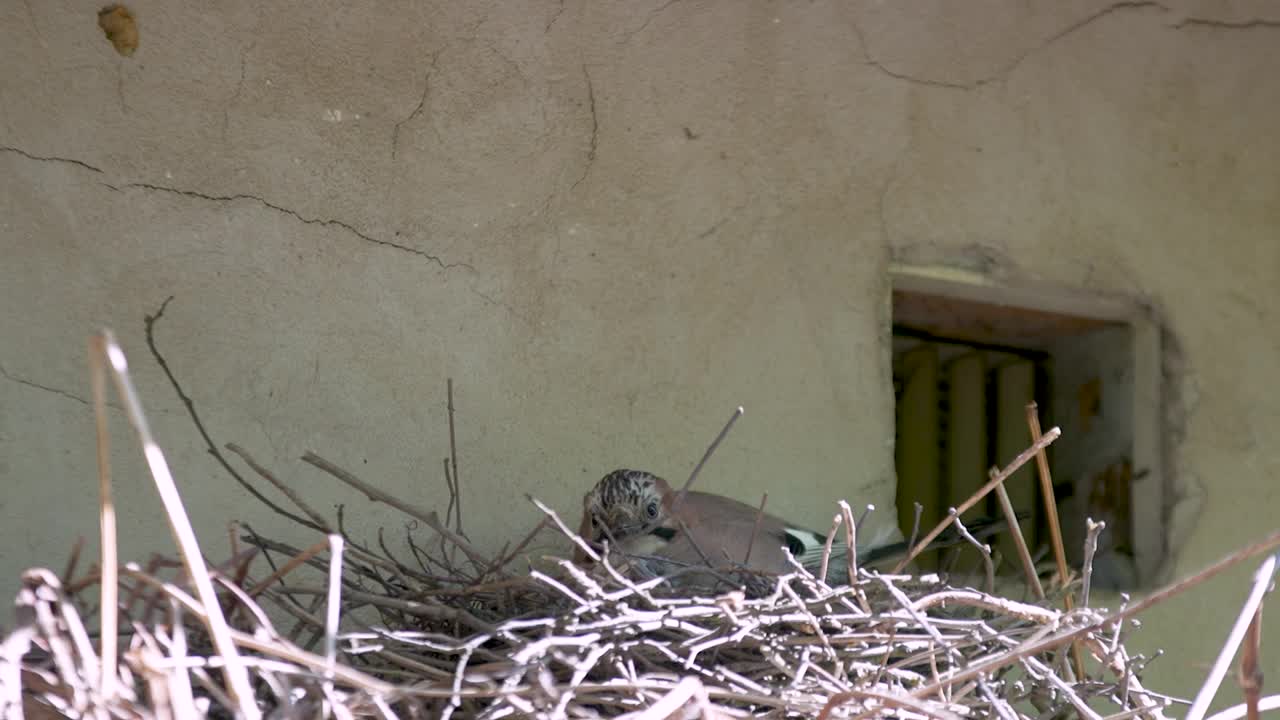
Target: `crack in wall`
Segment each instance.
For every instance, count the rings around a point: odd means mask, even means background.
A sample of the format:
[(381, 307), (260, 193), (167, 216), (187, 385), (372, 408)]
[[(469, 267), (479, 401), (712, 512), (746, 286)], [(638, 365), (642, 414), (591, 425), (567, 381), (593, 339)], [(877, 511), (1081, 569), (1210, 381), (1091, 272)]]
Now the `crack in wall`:
[(1198, 17), (1187, 17), (1171, 26), (1176, 29), (1183, 29), (1189, 27), (1201, 27), (1213, 29), (1225, 29), (1236, 30), (1260, 28), (1268, 28), (1275, 29), (1280, 28), (1280, 19), (1254, 18), (1242, 21), (1229, 21)]
[[(492, 42), (485, 42), (481, 44), (496, 56), (517, 76), (527, 85), (530, 84), (530, 80), (520, 64), (514, 59), (499, 49), (498, 45)], [(504, 81), (506, 77), (499, 77), (489, 84), (491, 88), (498, 88)]]
[(35, 36), (41, 45), (42, 49), (47, 48), (47, 44), (42, 34), (41, 29), (37, 21), (36, 16), (29, 0), (23, 0), (24, 5)]
[(893, 239), (887, 212), (889, 197), (898, 180), (907, 155), (912, 146), (909, 138), (898, 153), (891, 170), (880, 191), (877, 203), (877, 209), (882, 241), (892, 254)]
[(1004, 79), (1031, 57), (1088, 26), (1115, 13), (1130, 10), (1157, 9), (1166, 13), (1170, 9), (1162, 3), (1151, 0), (1127, 0), (1109, 5), (1074, 22), (1054, 33), (1037, 45), (1021, 52), (997, 71), (987, 76), (968, 82), (961, 82), (942, 79), (921, 77), (894, 70), (881, 61), (874, 57), (859, 25), (852, 22), (852, 26), (862, 48), (862, 54), (866, 63), (888, 77), (919, 85), (966, 91), (974, 90)]
[(1162, 12), (1169, 12), (1164, 4), (1150, 0), (1132, 0), (1109, 5), (1071, 24), (1051, 35), (1037, 46), (1021, 53), (1009, 64), (994, 76), (977, 82), (979, 86), (1001, 79), (1016, 70), (1025, 60), (1098, 21), (1118, 12), (1136, 10), (1156, 9)]
[(247, 54), (253, 50), (256, 45), (256, 40), (243, 48), (240, 54), (239, 65), (239, 78), (234, 91), (230, 97), (223, 103), (222, 118), (222, 131), (223, 141), (226, 142), (229, 131), (229, 108), (238, 101), (242, 92), (246, 77)]
[(710, 237), (717, 233), (724, 225), (734, 220), (747, 208), (750, 203), (750, 197), (748, 199), (734, 205), (729, 208), (727, 212), (710, 226), (697, 235), (697, 239), (705, 239)]
[[(92, 401), (69, 391), (35, 382), (8, 372), (4, 366), (0, 364), (0, 376), (9, 381), (23, 386), (57, 395), (89, 407), (93, 406)], [(109, 410), (123, 413), (125, 410), (118, 402), (107, 400), (106, 405)], [(175, 411), (165, 408), (153, 408), (149, 412), (154, 414), (169, 415)]]
[(0, 146), (0, 152), (6, 152), (13, 153), (34, 161), (71, 164), (91, 171), (100, 174), (104, 174), (103, 170), (86, 162), (70, 158), (55, 156), (42, 156), (31, 153), (16, 147), (8, 146)]
[[(392, 241), (374, 237), (359, 230), (343, 220), (307, 217), (292, 209), (278, 205), (256, 195), (241, 193), (230, 195), (211, 195), (199, 192), (145, 183), (131, 183), (122, 187), (130, 189), (139, 189), (172, 194), (214, 202), (229, 203), (244, 200), (255, 202), (264, 207), (292, 217), (304, 224), (332, 228), (339, 228), (366, 242), (395, 249), (421, 257), (437, 265), (441, 270), (446, 271), (456, 268), (465, 268), (475, 273), (475, 268), (471, 264), (462, 262), (446, 263), (438, 256), (416, 248)], [(104, 183), (108, 187), (117, 191), (121, 188)]]
[(668, 0), (664, 4), (650, 11), (641, 25), (635, 29), (625, 34), (623, 38), (624, 43), (630, 42), (634, 36), (642, 32), (661, 14), (681, 0)]
[(122, 114), (129, 115), (129, 108), (126, 102), (124, 88), (125, 80), (123, 63), (117, 63), (117, 78), (116, 91)]
[(526, 315), (516, 310), (511, 304), (498, 300), (487, 294), (473, 287), (469, 291), (487, 303), (491, 305), (505, 310), (513, 316), (522, 321), (530, 327), (534, 327), (535, 323)]
[(45, 385), (19, 377), (8, 372), (4, 366), (0, 364), (0, 375), (6, 379), (17, 384), (55, 394), (68, 399), (73, 400), (83, 405), (87, 406), (91, 405), (90, 401), (75, 394), (55, 387)]
[[(872, 54), (861, 27), (855, 22), (850, 24), (859, 41), (865, 63), (888, 77), (918, 85), (957, 90), (973, 90), (1004, 79), (1031, 57), (1088, 26), (1113, 14), (1124, 11), (1154, 9), (1166, 14), (1172, 11), (1169, 6), (1156, 0), (1125, 0), (1104, 7), (1070, 24), (1049, 36), (1039, 44), (1020, 53), (993, 74), (968, 82), (963, 82), (918, 76), (895, 70)], [(1280, 28), (1280, 19), (1256, 18), (1239, 21), (1230, 21), (1201, 17), (1186, 17), (1168, 26), (1174, 29), (1196, 27), (1225, 30), (1270, 29)]]
[(596, 101), (593, 83), (586, 64), (582, 64), (582, 70), (586, 86), (591, 125), (591, 130), (585, 164), (579, 178), (571, 185), (570, 190), (575, 190), (588, 177), (597, 155), (599, 126)]
[(860, 25), (855, 21), (851, 21), (850, 26), (858, 40), (864, 63), (890, 78), (914, 84), (949, 89), (967, 90), (971, 89), (967, 84), (916, 77), (908, 74), (895, 71), (874, 57)]
[(732, 215), (730, 214), (723, 217), (697, 235), (697, 239), (705, 239), (710, 237), (716, 233), (720, 228), (732, 219)]
[[(387, 247), (421, 257), (436, 265), (444, 272), (457, 268), (462, 268), (477, 273), (475, 266), (465, 262), (445, 262), (440, 256), (396, 242), (372, 236), (341, 220), (305, 216), (297, 211), (271, 202), (259, 196), (246, 193), (239, 193), (232, 195), (215, 195), (146, 183), (131, 183), (120, 186), (101, 181), (102, 186), (120, 194), (127, 189), (137, 189), (172, 194), (211, 202), (228, 203), (245, 200), (255, 202), (263, 207), (289, 216), (304, 224), (330, 228), (338, 228), (368, 243)], [(82, 168), (97, 174), (106, 174), (103, 170), (83, 161), (71, 158), (38, 155), (16, 147), (0, 145), (0, 152), (9, 152), (33, 161), (66, 164)], [(50, 388), (31, 383), (23, 383), (52, 392), (61, 392), (54, 388)], [(16, 381), (21, 381), (10, 376), (0, 368), (6, 378)], [(88, 403), (84, 399), (71, 395), (67, 397)], [(594, 157), (594, 143), (590, 157)]]
[[(594, 86), (587, 66), (584, 62), (582, 69), (587, 95), (587, 103), (591, 124), (591, 128), (586, 156), (582, 169), (577, 178), (570, 184), (569, 192), (575, 191), (587, 178), (590, 173), (596, 158), (598, 147), (599, 125)], [(536, 214), (542, 216), (549, 215), (552, 204), (561, 193), (554, 186), (542, 201)]]
[(557, 9), (546, 24), (544, 30), (544, 34), (549, 34), (552, 28), (562, 15), (565, 9), (565, 0), (559, 0)]
[(419, 102), (412, 112), (404, 119), (394, 124), (392, 136), (391, 156), (393, 160), (397, 158), (400, 131), (402, 126), (414, 120), (424, 109), (430, 93), (432, 75), (437, 71), (438, 61), (443, 50), (437, 50), (431, 57), (430, 63), (424, 77), (423, 90)]

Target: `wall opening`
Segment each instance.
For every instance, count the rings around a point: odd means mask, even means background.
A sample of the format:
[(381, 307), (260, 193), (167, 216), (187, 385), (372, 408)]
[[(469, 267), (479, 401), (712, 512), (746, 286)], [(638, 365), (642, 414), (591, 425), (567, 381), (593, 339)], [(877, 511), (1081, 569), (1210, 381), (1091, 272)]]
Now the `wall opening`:
[[(1043, 428), (1058, 425), (1064, 434), (1047, 453), (1068, 561), (1077, 569), (1082, 559), (1086, 517), (1107, 522), (1094, 563), (1093, 583), (1100, 588), (1131, 589), (1152, 581), (1164, 558), (1163, 512), (1136, 513), (1134, 508), (1163, 508), (1160, 438), (1160, 334), (1143, 307), (1124, 300), (1054, 289), (1006, 286), (953, 270), (895, 267), (892, 272), (893, 366), (896, 406), (897, 515), (903, 534), (911, 534), (916, 501), (924, 507), (921, 528), (930, 528), (986, 481), (989, 467), (1006, 463), (1031, 443), (1025, 407), (1035, 401)], [(1051, 561), (1050, 541), (1036, 467), (1029, 463), (1005, 483), (1015, 507), (1028, 515), (1022, 530), (1033, 554)], [(980, 558), (969, 548), (922, 557), (922, 569), (972, 572)], [(1016, 552), (1006, 533), (992, 546), (1003, 558), (1001, 573), (1020, 576)], [(965, 514), (962, 521), (1001, 516), (994, 495)]]

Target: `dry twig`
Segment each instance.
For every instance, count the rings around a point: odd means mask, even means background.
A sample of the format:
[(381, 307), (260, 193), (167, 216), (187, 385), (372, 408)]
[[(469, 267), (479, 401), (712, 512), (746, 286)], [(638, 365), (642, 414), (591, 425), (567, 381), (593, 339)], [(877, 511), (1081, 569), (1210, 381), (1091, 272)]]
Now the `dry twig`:
[(744, 412), (744, 408), (739, 405), (732, 414), (717, 436), (708, 447), (703, 456), (695, 466), (686, 482), (672, 502), (672, 511), (680, 503), (684, 496), (690, 489), (700, 472), (736, 422)]
[(743, 566), (749, 564), (751, 554), (761, 526), (764, 515), (764, 509), (767, 503), (768, 497), (768, 493), (764, 493), (757, 511), (753, 528), (742, 562)]
[(1231, 662), (1250, 627), (1256, 620), (1265, 594), (1270, 591), (1274, 579), (1278, 558), (1273, 554), (1265, 560), (1256, 572), (1249, 596), (1242, 607), (1230, 632), (1202, 687), (1196, 696), (1184, 720), (1201, 720), (1204, 716), (1230, 666)]

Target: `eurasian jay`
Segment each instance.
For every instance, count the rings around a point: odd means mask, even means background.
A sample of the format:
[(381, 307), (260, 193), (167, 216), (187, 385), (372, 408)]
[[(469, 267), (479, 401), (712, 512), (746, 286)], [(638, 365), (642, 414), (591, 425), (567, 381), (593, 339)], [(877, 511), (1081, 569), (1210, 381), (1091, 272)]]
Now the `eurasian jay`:
[[(778, 575), (793, 571), (784, 546), (800, 565), (816, 570), (820, 564), (826, 537), (822, 534), (797, 526), (729, 497), (690, 490), (676, 503), (677, 494), (663, 478), (641, 470), (619, 469), (604, 476), (585, 496), (579, 536), (597, 546), (607, 540), (613, 552), (623, 554), (648, 575), (665, 575), (686, 566), (704, 566), (703, 557), (720, 567), (743, 563), (749, 543), (752, 549), (745, 566), (753, 571)], [(859, 564), (871, 564), (904, 554), (908, 548), (903, 542), (880, 545), (892, 529), (858, 546)], [(844, 583), (847, 567), (842, 559), (843, 543), (833, 545), (828, 582)], [(940, 536), (931, 547), (939, 547), (965, 541), (955, 532), (952, 537)], [(579, 548), (575, 553), (575, 561), (584, 562), (587, 555)], [(980, 534), (990, 534), (993, 524), (988, 522)]]

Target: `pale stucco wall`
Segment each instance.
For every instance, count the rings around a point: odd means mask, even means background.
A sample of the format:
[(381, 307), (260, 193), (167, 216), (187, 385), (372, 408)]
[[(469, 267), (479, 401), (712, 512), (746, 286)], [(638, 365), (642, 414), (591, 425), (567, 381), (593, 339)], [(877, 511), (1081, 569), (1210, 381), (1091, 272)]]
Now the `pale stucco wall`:
[[(528, 492), (572, 513), (583, 490), (608, 468), (631, 464), (682, 479), (735, 404), (748, 411), (699, 484), (753, 502), (768, 488), (771, 510), (823, 526), (839, 497), (891, 507), (893, 412), (887, 350), (889, 261), (945, 263), (1006, 277), (1135, 296), (1156, 308), (1182, 355), (1174, 387), (1186, 414), (1169, 463), (1185, 485), (1177, 573), (1189, 571), (1275, 526), (1279, 420), (1276, 282), (1280, 275), (1280, 10), (1268, 2), (698, 2), (186, 3), (135, 2), (142, 42), (133, 58), (118, 57), (96, 27), (96, 5), (10, 1), (0, 12), (0, 482), (0, 595), (10, 596), (21, 567), (62, 563), (76, 534), (96, 534), (93, 436), (85, 363), (86, 335), (103, 323), (117, 329), (211, 557), (224, 557), (226, 521), (241, 518), (274, 535), (302, 538), (249, 498), (215, 465), (143, 344), (142, 318), (174, 295), (157, 337), (218, 442), (238, 442), (325, 508), (341, 501), (366, 529), (401, 521), (296, 460), (309, 448), (424, 506), (443, 499), (444, 378), (456, 378), (467, 530), (487, 549), (536, 522)], [(1150, 614), (1136, 646), (1168, 648), (1148, 680), (1176, 692), (1191, 692), (1243, 595), (1244, 570)], [(116, 480), (128, 557), (171, 546), (137, 451), (115, 413)], [(1279, 643), (1268, 641), (1268, 672), (1276, 675)]]

